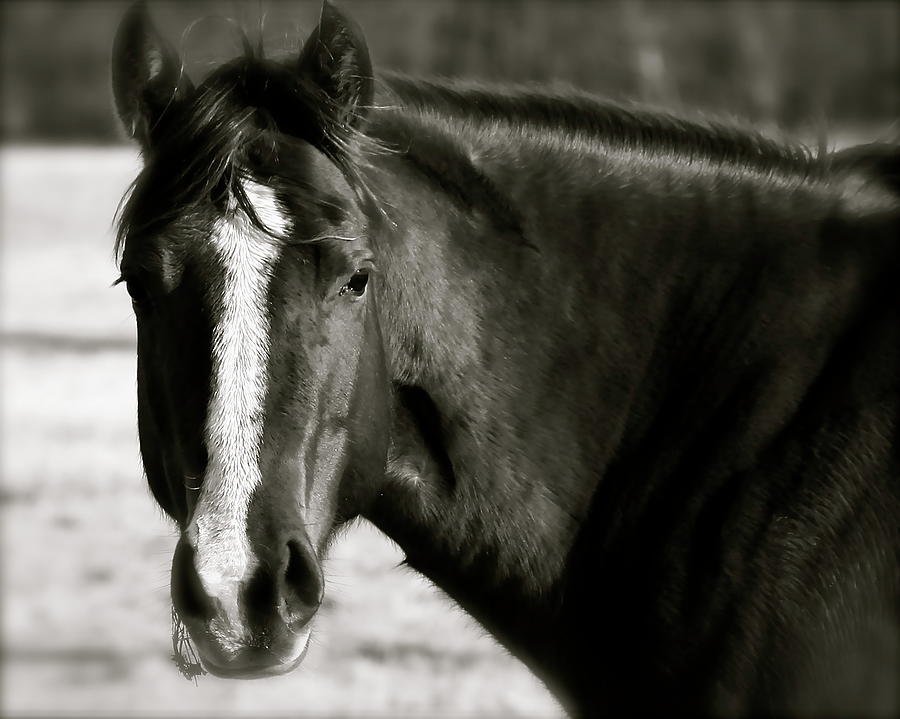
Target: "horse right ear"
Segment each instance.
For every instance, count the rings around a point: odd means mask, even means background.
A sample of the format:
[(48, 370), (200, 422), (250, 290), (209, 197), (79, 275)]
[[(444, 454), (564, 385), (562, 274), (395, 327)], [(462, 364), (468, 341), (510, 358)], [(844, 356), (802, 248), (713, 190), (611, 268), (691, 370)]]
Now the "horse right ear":
[(182, 72), (182, 66), (177, 54), (153, 26), (143, 0), (139, 0), (130, 6), (119, 26), (113, 45), (111, 68), (113, 92), (119, 117), (130, 137), (138, 141), (145, 152), (150, 149), (154, 128), (171, 104), (184, 98), (193, 89), (190, 80)]

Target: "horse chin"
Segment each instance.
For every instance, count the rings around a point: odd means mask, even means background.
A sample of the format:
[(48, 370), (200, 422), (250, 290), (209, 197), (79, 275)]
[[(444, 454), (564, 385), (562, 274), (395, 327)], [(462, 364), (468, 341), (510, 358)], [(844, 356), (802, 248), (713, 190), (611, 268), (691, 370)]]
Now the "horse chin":
[(312, 629), (308, 626), (303, 631), (291, 637), (291, 645), (287, 651), (279, 651), (266, 647), (248, 647), (226, 653), (216, 650), (210, 651), (205, 641), (196, 642), (203, 668), (212, 675), (222, 678), (235, 679), (254, 679), (282, 675), (291, 672), (301, 664), (307, 653)]

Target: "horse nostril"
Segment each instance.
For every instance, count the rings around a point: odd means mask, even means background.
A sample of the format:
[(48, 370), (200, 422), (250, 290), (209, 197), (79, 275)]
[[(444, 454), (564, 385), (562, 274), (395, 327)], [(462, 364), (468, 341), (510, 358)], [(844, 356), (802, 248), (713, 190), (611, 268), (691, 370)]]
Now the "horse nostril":
[(195, 550), (185, 540), (180, 540), (175, 549), (171, 579), (171, 593), (174, 606), (181, 617), (206, 621), (214, 615), (214, 609), (212, 601), (204, 589), (195, 565)]
[(287, 563), (284, 573), (284, 597), (288, 611), (298, 619), (309, 619), (319, 606), (323, 595), (324, 585), (322, 574), (317, 558), (308, 543), (295, 539), (288, 541), (288, 556)]
[(248, 617), (252, 624), (264, 622), (277, 602), (276, 586), (271, 573), (260, 568), (252, 576), (245, 586), (243, 596)]

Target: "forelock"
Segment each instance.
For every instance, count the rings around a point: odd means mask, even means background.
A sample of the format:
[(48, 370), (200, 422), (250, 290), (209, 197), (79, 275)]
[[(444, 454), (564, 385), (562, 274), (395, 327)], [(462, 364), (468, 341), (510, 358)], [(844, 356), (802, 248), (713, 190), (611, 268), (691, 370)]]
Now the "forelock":
[(246, 181), (290, 186), (297, 174), (281, 160), (288, 145), (306, 142), (329, 158), (339, 169), (361, 202), (371, 202), (373, 195), (365, 181), (364, 169), (373, 153), (384, 151), (376, 141), (336, 120), (334, 109), (324, 94), (288, 65), (249, 56), (232, 61), (213, 72), (191, 97), (166, 111), (158, 136), (164, 138), (146, 155), (144, 168), (123, 197), (118, 215), (115, 253), (120, 259), (127, 237), (154, 234), (179, 217), (207, 214), (212, 206), (220, 213), (241, 210), (257, 229), (277, 239), (286, 240), (260, 218), (245, 191)]

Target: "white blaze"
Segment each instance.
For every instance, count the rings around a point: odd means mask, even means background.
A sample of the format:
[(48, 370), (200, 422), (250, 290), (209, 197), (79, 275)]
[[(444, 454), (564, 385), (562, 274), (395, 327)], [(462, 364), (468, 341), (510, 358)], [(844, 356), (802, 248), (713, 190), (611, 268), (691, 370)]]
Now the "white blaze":
[[(212, 234), (211, 243), (224, 270), (222, 286), (213, 290), (221, 293), (218, 320), (213, 329), (211, 390), (205, 430), (208, 463), (194, 515), (197, 529), (197, 571), (207, 588), (219, 587), (218, 596), (228, 604), (238, 598), (221, 596), (222, 585), (234, 584), (247, 572), (250, 555), (246, 529), (246, 517), (252, 493), (261, 481), (259, 458), (267, 383), (269, 319), (266, 306), (269, 283), (280, 250), (278, 244), (255, 227), (244, 213), (237, 211), (217, 221)], [(247, 181), (243, 187), (260, 220), (270, 229), (279, 233), (285, 232), (286, 224), (271, 188)]]

